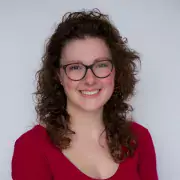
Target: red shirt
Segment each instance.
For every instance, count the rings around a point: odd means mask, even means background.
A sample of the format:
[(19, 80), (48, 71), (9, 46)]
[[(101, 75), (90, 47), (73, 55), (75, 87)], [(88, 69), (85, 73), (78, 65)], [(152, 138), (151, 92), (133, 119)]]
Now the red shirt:
[[(46, 132), (45, 128), (39, 125), (37, 125), (19, 137), (16, 141), (14, 149), (14, 153), (12, 159), (12, 176), (13, 180), (94, 180), (83, 173), (68, 160), (51, 142)], [(138, 147), (133, 157), (126, 159), (119, 167), (115, 174), (110, 178), (105, 180), (158, 180), (157, 172), (156, 167), (156, 157), (154, 148), (151, 136), (147, 129), (140, 125), (136, 123), (132, 123), (132, 127), (138, 138)]]

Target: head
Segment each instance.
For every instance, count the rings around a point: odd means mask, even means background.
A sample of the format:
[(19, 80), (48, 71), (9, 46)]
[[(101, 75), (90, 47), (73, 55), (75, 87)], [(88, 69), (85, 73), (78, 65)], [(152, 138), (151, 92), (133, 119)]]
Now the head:
[(88, 112), (102, 111), (103, 107), (107, 102), (110, 98), (114, 90), (114, 84), (115, 70), (111, 56), (109, 48), (104, 40), (98, 37), (93, 37), (86, 35), (85, 37), (78, 39), (73, 39), (67, 43), (63, 49), (61, 54), (59, 74), (59, 78), (60, 82), (64, 89), (66, 95), (67, 101), (67, 105), (66, 109), (77, 114), (77, 110)]
[(107, 15), (103, 14), (99, 11), (95, 9), (91, 11), (84, 11), (69, 13), (65, 14), (63, 18), (50, 38), (47, 44), (44, 55), (42, 59), (42, 67), (37, 73), (38, 82), (36, 95), (37, 101), (36, 109), (41, 123), (45, 124), (48, 132), (53, 143), (61, 149), (69, 148), (71, 140), (71, 135), (75, 133), (69, 127), (70, 114), (67, 112), (74, 110), (89, 112), (101, 111), (103, 114), (103, 120), (105, 127), (107, 142), (114, 160), (120, 162), (126, 155), (122, 152), (124, 146), (128, 151), (128, 155), (133, 154), (134, 148), (131, 143), (135, 138), (131, 132), (127, 118), (127, 114), (132, 110), (131, 106), (127, 103), (127, 99), (133, 95), (136, 82), (136, 62), (139, 58), (138, 54), (127, 46), (127, 39), (122, 38), (118, 30), (110, 21)]

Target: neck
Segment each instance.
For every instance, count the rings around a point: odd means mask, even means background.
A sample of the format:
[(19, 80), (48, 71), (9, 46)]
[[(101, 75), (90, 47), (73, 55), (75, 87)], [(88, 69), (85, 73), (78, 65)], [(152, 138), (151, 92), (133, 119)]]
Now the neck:
[(72, 130), (76, 132), (77, 135), (82, 136), (88, 136), (91, 138), (93, 138), (98, 139), (100, 134), (101, 134), (104, 129), (103, 116), (102, 118), (103, 112), (103, 108), (96, 111), (89, 112), (78, 109), (73, 107), (68, 107), (68, 112), (70, 115), (70, 126)]

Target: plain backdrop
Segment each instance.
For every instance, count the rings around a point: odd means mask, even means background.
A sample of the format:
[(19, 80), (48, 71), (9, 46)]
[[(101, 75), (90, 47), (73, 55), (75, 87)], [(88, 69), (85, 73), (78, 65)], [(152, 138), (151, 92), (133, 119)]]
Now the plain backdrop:
[(140, 81), (137, 87), (136, 97), (131, 100), (134, 106), (134, 116), (136, 121), (148, 128), (152, 136), (156, 151), (159, 180), (180, 180), (180, 117), (179, 113), (180, 109), (180, 45), (180, 0), (90, 0), (68, 0), (64, 1), (60, 0), (18, 0), (14, 1), (6, 0), (0, 0), (0, 116), (0, 180), (11, 180), (11, 161), (13, 150), (14, 142), (22, 133), (31, 128), (35, 121), (36, 117), (32, 95), (35, 90), (35, 73), (38, 69), (40, 65), (40, 60), (44, 50), (44, 44), (55, 28), (61, 17), (65, 12), (84, 9), (99, 8), (101, 11), (109, 14), (112, 21), (115, 23), (122, 35), (128, 38), (130, 47), (136, 50), (141, 54), (142, 64), (141, 71), (139, 75)]

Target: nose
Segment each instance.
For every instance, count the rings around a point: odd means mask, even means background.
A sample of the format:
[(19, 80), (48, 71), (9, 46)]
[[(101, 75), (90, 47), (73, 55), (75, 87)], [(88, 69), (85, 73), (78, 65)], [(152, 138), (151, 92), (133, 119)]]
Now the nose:
[(90, 85), (94, 84), (96, 80), (96, 78), (92, 71), (90, 70), (92, 69), (88, 69), (85, 77), (85, 82)]

